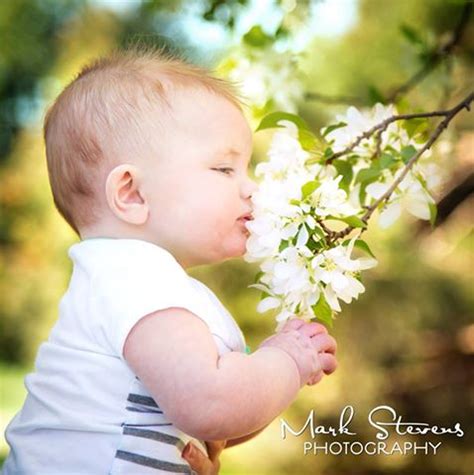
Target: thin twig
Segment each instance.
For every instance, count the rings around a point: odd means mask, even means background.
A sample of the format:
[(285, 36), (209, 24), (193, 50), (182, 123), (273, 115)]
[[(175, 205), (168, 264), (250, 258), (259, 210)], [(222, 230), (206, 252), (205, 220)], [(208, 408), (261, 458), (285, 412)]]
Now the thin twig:
[(342, 95), (328, 95), (315, 92), (306, 92), (303, 97), (307, 100), (312, 100), (317, 101), (323, 103), (334, 105), (341, 104), (349, 104), (364, 105), (364, 101), (357, 97), (348, 96)]
[(376, 142), (376, 146), (374, 152), (371, 157), (371, 160), (374, 160), (381, 156), (382, 139), (382, 135), (384, 131), (385, 130), (379, 130), (377, 133), (375, 138)]
[[(439, 45), (424, 65), (411, 77), (405, 82), (396, 88), (392, 93), (388, 95), (385, 101), (387, 103), (393, 102), (402, 95), (407, 93), (414, 88), (437, 67), (440, 63), (448, 58), (453, 52), (455, 48), (461, 41), (473, 9), (473, 3), (469, 1), (464, 6), (457, 24), (454, 28), (448, 41)], [(313, 100), (328, 104), (352, 104), (363, 105), (367, 102), (360, 98), (343, 95), (336, 95), (332, 96), (316, 92), (307, 92), (304, 97), (308, 100)]]
[(394, 181), (388, 190), (368, 208), (362, 219), (365, 223), (368, 220), (378, 206), (380, 204), (389, 198), (393, 192), (402, 181), (416, 162), (424, 152), (428, 150), (454, 117), (463, 109), (470, 110), (470, 105), (474, 98), (474, 92), (471, 92), (464, 100), (450, 110), (443, 120), (439, 124), (426, 143), (407, 163), (399, 176)]
[(316, 221), (320, 226), (326, 234), (329, 239), (330, 240), (335, 233), (335, 232), (329, 229), (324, 223), (322, 219), (316, 219)]
[(450, 38), (446, 43), (439, 45), (437, 49), (433, 52), (425, 64), (408, 80), (388, 96), (386, 101), (390, 103), (395, 101), (400, 95), (405, 94), (415, 87), (419, 83), (428, 75), (444, 60), (451, 54), (454, 49), (460, 42), (473, 9), (473, 4), (469, 2), (465, 4), (458, 23), (454, 29)]
[[(444, 119), (440, 122), (423, 147), (408, 161), (400, 174), (394, 181), (387, 191), (370, 206), (367, 209), (361, 219), (366, 223), (380, 204), (389, 199), (392, 194), (424, 152), (430, 148), (450, 122), (461, 110), (465, 109), (469, 111), (471, 102), (474, 100), (474, 92), (471, 92), (468, 96), (455, 106), (447, 111), (436, 111), (431, 113), (419, 114), (409, 114), (415, 118), (422, 116), (428, 117), (444, 116)], [(332, 242), (346, 236), (355, 228), (351, 226), (347, 226), (346, 228), (336, 233), (332, 232), (328, 237)], [(387, 121), (401, 120), (401, 117), (405, 119), (407, 115), (402, 116), (394, 116), (373, 127), (369, 132), (372, 131), (372, 134), (381, 129)], [(352, 144), (351, 150), (357, 144)], [(365, 132), (364, 136), (368, 135)]]
[(430, 113), (418, 113), (394, 115), (381, 122), (362, 134), (358, 137), (347, 147), (341, 151), (335, 153), (328, 158), (326, 162), (328, 164), (332, 163), (336, 159), (349, 153), (363, 140), (369, 138), (378, 131), (382, 132), (392, 123), (401, 120), (409, 120), (419, 118), (441, 117), (445, 117), (450, 114), (454, 108), (450, 110), (429, 112)]

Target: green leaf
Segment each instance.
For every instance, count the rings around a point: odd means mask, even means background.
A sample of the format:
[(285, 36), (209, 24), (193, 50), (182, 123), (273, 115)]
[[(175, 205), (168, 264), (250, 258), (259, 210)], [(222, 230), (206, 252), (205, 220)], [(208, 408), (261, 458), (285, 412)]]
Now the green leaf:
[(417, 55), (418, 59), (421, 63), (428, 63), (432, 61), (436, 58), (439, 53), (438, 53), (436, 48), (431, 47), (427, 45), (424, 49), (421, 49)]
[(324, 128), (324, 132), (322, 133), (323, 137), (325, 137), (331, 132), (340, 128), (348, 126), (346, 125), (348, 124), (344, 122), (340, 122), (336, 124), (334, 124)]
[(415, 173), (414, 175), (419, 182), (422, 187), (427, 193), (427, 194), (431, 196), (431, 194), (428, 188), (428, 186), (426, 180), (422, 174), (420, 173)]
[(412, 27), (406, 24), (402, 24), (401, 26), (400, 24), (400, 30), (403, 36), (411, 43), (417, 45), (424, 46), (425, 44), (424, 40), (422, 38), (418, 32)]
[(279, 247), (279, 252), (283, 251), (284, 249), (288, 247), (289, 243), (290, 242), (286, 240), (282, 240)]
[(315, 164), (324, 164), (325, 160), (322, 160), (322, 159), (318, 157), (313, 157), (315, 158), (311, 158), (305, 161), (305, 165), (307, 166)]
[(369, 168), (360, 170), (356, 177), (355, 182), (361, 184), (360, 188), (359, 197), (361, 203), (364, 203), (366, 194), (365, 190), (368, 185), (373, 182), (377, 181), (378, 177), (380, 176), (381, 172), (380, 168), (375, 164)]
[(331, 147), (328, 147), (324, 152), (324, 157), (326, 160), (330, 158), (331, 158), (332, 155), (334, 155), (334, 152)]
[(378, 163), (380, 170), (386, 169), (390, 169), (396, 167), (399, 162), (398, 161), (393, 155), (385, 152), (380, 156)]
[(317, 240), (317, 241), (313, 238), (317, 237), (313, 235), (308, 241), (306, 244), (306, 247), (315, 254), (319, 252), (321, 250), (325, 248), (325, 242), (322, 240)]
[(367, 225), (360, 217), (353, 215), (354, 216), (340, 217), (332, 216), (328, 216), (327, 219), (331, 219), (340, 221), (344, 222), (350, 226), (356, 228), (363, 228), (367, 227)]
[(410, 138), (414, 137), (416, 135), (424, 133), (428, 129), (429, 125), (428, 119), (424, 118), (419, 118), (413, 119), (403, 121), (402, 124), (403, 127), (406, 131)]
[(263, 31), (260, 25), (256, 25), (251, 28), (243, 37), (243, 41), (247, 44), (254, 47), (261, 47), (273, 43), (274, 39)]
[(409, 146), (403, 147), (401, 151), (400, 150), (400, 154), (404, 163), (407, 164), (412, 157), (417, 153), (417, 149), (414, 146), (410, 145)]
[(365, 228), (367, 227), (367, 223), (366, 223), (359, 217), (355, 215), (351, 216), (345, 217), (341, 220), (343, 221), (349, 225), (355, 228)]
[[(358, 248), (366, 253), (372, 257), (375, 258), (375, 256), (368, 245), (365, 241), (361, 239), (357, 239), (354, 243), (354, 247)], [(350, 239), (345, 241), (341, 245), (346, 246), (350, 243)]]
[(412, 112), (413, 108), (409, 100), (403, 95), (398, 95), (395, 99), (395, 103), (398, 114), (407, 114), (411, 112)]
[(399, 154), (398, 150), (391, 145), (389, 144), (388, 143), (385, 147), (385, 152), (390, 152), (395, 155), (397, 155)]
[(368, 90), (368, 97), (370, 104), (371, 105), (375, 105), (376, 103), (380, 103), (385, 104), (386, 101), (385, 98), (381, 92), (377, 87), (373, 85), (369, 85)]
[(299, 206), (301, 202), (299, 201), (301, 200), (296, 199), (292, 199), (288, 202), (293, 205)]
[(320, 185), (320, 181), (315, 180), (307, 182), (303, 185), (301, 189), (302, 195), (302, 199), (304, 199), (308, 196), (312, 194)]
[(320, 144), (320, 140), (310, 131), (304, 128), (298, 128), (298, 139), (303, 149), (307, 151), (314, 150)]
[(437, 206), (435, 203), (429, 202), (428, 205), (429, 205), (430, 217), (430, 223), (432, 228), (434, 227), (436, 222), (437, 216)]
[(314, 305), (312, 307), (314, 313), (318, 319), (328, 326), (332, 328), (333, 324), (333, 313), (331, 308), (327, 302), (325, 298), (323, 293), (321, 292), (318, 302)]
[(377, 166), (364, 169), (360, 170), (356, 177), (355, 181), (356, 183), (360, 182), (361, 184), (364, 183), (370, 183), (374, 181), (378, 178), (380, 174), (380, 171)]
[(259, 282), (260, 278), (264, 275), (264, 272), (263, 271), (259, 271), (256, 275), (254, 280), (254, 284), (255, 283)]
[(340, 183), (341, 188), (348, 192), (349, 192), (349, 187), (353, 177), (353, 169), (351, 165), (347, 161), (341, 160), (336, 160), (331, 164), (334, 165), (339, 175), (343, 177)]
[(290, 31), (285, 27), (282, 25), (280, 25), (276, 31), (275, 34), (275, 38), (279, 39), (282, 38), (286, 38), (290, 35)]
[(326, 236), (323, 230), (320, 226), (316, 225), (314, 229), (312, 230), (313, 234), (314, 235), (315, 235), (320, 238), (317, 240), (323, 240), (325, 243), (326, 237)]
[(346, 161), (352, 166), (353, 166), (357, 163), (358, 163), (360, 159), (360, 155), (356, 154), (352, 154), (347, 157), (346, 156)]
[(260, 295), (259, 302), (263, 300), (268, 297), (273, 297), (273, 295), (265, 291), (262, 291)]
[(278, 112), (273, 112), (264, 116), (256, 130), (256, 132), (262, 130), (270, 128), (281, 128), (285, 126), (276, 124), (281, 120), (287, 120), (293, 122), (300, 129), (306, 130), (310, 132), (310, 129), (306, 122), (297, 115), (280, 111), (276, 111)]
[(265, 284), (257, 283), (258, 284), (253, 284), (248, 286), (248, 288), (254, 288), (261, 291), (259, 301), (260, 301), (267, 297), (274, 297), (274, 296)]

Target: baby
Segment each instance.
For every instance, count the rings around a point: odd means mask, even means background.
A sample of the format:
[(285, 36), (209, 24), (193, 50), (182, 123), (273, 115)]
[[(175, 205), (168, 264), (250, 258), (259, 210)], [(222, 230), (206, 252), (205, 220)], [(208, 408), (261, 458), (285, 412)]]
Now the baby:
[(255, 352), (247, 355), (244, 337), (234, 319), (208, 287), (188, 275), (185, 269), (243, 256), (248, 235), (245, 223), (251, 216), (251, 196), (256, 186), (247, 175), (252, 149), (252, 134), (233, 85), (163, 50), (134, 48), (104, 57), (85, 67), (58, 97), (46, 115), (44, 131), (49, 177), (56, 207), (82, 239), (68, 250), (74, 266), (69, 286), (60, 302), (58, 319), (47, 341), (39, 346), (35, 370), (24, 379), (28, 393), (24, 405), (7, 427), (6, 437), (11, 449), (3, 468), (4, 475), (26, 475), (191, 473), (191, 466), (181, 454), (188, 441), (208, 456), (206, 441), (227, 441), (228, 447), (249, 439), (270, 423), (295, 400), (301, 387), (314, 384), (336, 369), (335, 342), (322, 325), (291, 318), (279, 332), (266, 339)]

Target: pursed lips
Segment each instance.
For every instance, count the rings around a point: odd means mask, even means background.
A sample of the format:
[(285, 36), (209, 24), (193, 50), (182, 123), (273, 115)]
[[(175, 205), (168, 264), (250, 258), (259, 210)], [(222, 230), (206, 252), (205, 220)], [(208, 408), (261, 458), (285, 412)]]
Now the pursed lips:
[(248, 221), (253, 220), (253, 217), (251, 213), (246, 213), (246, 214), (239, 217), (238, 220), (240, 221), (244, 221), (244, 222)]

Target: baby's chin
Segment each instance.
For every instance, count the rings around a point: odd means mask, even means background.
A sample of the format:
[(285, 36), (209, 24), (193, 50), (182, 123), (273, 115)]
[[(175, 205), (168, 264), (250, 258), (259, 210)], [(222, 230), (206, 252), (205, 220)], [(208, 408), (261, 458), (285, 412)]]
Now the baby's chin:
[[(246, 246), (244, 242), (243, 248), (242, 246), (232, 257), (233, 258), (243, 258), (247, 251)], [(245, 243), (246, 242), (247, 239), (245, 239)]]
[(223, 255), (221, 260), (225, 260), (232, 259), (243, 258), (247, 251), (246, 246), (247, 237), (244, 236), (244, 239), (237, 243), (233, 246), (227, 249), (223, 252)]

